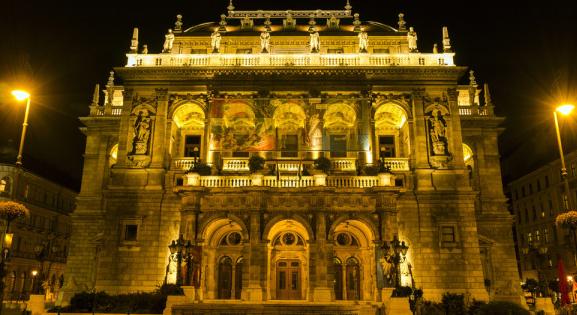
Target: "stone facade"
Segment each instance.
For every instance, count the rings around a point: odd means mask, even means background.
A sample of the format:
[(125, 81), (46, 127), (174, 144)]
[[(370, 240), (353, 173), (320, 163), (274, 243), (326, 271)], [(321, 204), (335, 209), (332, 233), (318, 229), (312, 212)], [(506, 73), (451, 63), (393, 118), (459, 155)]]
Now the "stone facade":
[(508, 188), (511, 194), (512, 206), (516, 221), (517, 242), (519, 251), (519, 262), (522, 280), (537, 279), (549, 281), (557, 279), (557, 268), (560, 256), (563, 260), (566, 272), (569, 276), (577, 273), (574, 242), (570, 231), (556, 225), (555, 220), (558, 215), (568, 210), (576, 195), (575, 188), (575, 181), (577, 177), (577, 151), (572, 151), (565, 155), (570, 193), (566, 195), (561, 176), (561, 163), (559, 158), (511, 182)]
[[(7, 266), (5, 285), (4, 300), (26, 300), (28, 296), (33, 290), (34, 286), (47, 281), (46, 299), (51, 302), (56, 300), (64, 279), (64, 270), (72, 227), (70, 213), (74, 210), (76, 193), (62, 186), (16, 166), (7, 164), (0, 164), (0, 200), (11, 200), (24, 204), (30, 211), (30, 216), (19, 219), (11, 223), (9, 232), (14, 234), (12, 246)], [(31, 271), (38, 271), (35, 277)]]
[[(451, 49), (431, 54), (409, 52), (406, 30), (366, 21), (361, 28), (369, 35), (367, 51), (357, 52), (361, 22), (347, 9), (322, 26), (320, 17), (333, 11), (316, 11), (317, 19), (304, 26), (299, 11), (271, 11), (263, 27), (247, 22), (261, 20), (250, 12), (232, 10), (218, 23), (209, 23), (175, 31), (173, 42), (168, 34), (163, 54), (129, 53), (127, 66), (116, 68), (106, 86), (104, 103), (99, 102), (98, 86), (89, 116), (81, 118), (87, 140), (82, 190), (73, 216), (74, 234), (67, 272), (70, 293), (94, 288), (114, 293), (153, 289), (164, 281), (174, 282), (178, 273), (185, 285), (195, 285), (195, 299), (207, 302), (234, 299), (255, 302), (286, 300), (332, 303), (336, 300), (359, 300), (380, 303), (389, 299), (393, 268), (383, 258), (383, 244), (397, 237), (410, 247), (401, 268), (401, 284), (422, 288), (426, 299), (439, 299), (444, 292), (464, 293), (477, 300), (500, 299), (519, 301), (518, 277), (511, 230), (512, 220), (502, 191), (497, 138), (502, 118), (495, 117), (487, 90), (484, 105), (479, 102), (480, 91), (471, 72), (471, 85), (457, 85), (467, 68), (454, 65)], [(197, 255), (179, 268), (167, 246), (181, 234)], [(332, 166), (327, 175), (313, 168), (315, 160), (328, 157)], [(308, 51), (309, 32), (320, 34), (320, 51)], [(264, 158), (264, 170), (250, 174), (251, 156)], [(260, 33), (271, 29), (269, 51), (261, 52)], [(114, 74), (122, 79), (123, 85), (114, 85)], [(379, 163), (389, 168), (393, 177), (378, 167)], [(197, 164), (210, 166), (209, 175)]]

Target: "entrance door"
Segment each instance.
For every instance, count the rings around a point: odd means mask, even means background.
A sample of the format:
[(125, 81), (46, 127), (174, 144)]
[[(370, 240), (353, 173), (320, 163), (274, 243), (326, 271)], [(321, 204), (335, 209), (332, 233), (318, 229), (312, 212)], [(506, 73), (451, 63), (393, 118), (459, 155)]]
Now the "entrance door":
[(277, 299), (282, 300), (297, 300), (301, 299), (301, 293), (300, 295), (301, 288), (300, 265), (300, 261), (288, 260), (282, 260), (277, 263)]
[(335, 257), (333, 264), (334, 262), (334, 285), (335, 299), (338, 300), (343, 300), (343, 268), (341, 262), (336, 258)]
[(346, 294), (347, 300), (360, 300), (360, 271), (359, 265), (357, 260), (353, 258), (349, 258), (347, 262), (346, 271), (346, 284), (347, 282)]
[(224, 257), (219, 264), (218, 273), (218, 299), (231, 299), (232, 291), (232, 260), (228, 257)]

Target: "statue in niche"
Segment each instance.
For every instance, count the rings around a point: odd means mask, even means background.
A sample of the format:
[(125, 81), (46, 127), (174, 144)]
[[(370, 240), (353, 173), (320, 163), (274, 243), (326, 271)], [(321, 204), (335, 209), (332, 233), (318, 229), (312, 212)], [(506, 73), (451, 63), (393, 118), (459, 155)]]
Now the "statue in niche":
[(271, 37), (269, 32), (265, 30), (260, 35), (261, 47), (261, 51), (262, 53), (266, 53), (270, 52), (270, 39)]
[(448, 143), (446, 135), (446, 122), (444, 118), (440, 109), (433, 109), (430, 114), (428, 119), (429, 125), (429, 134), (430, 140), (432, 147), (433, 155), (448, 155), (447, 147)]
[(132, 154), (140, 155), (144, 155), (148, 153), (149, 142), (150, 138), (151, 130), (151, 119), (148, 110), (144, 109), (145, 110), (140, 110), (134, 124), (134, 133)]
[(408, 47), (410, 52), (413, 53), (418, 52), (417, 43), (417, 34), (413, 27), (410, 27), (409, 30), (408, 34), (407, 32)]
[(168, 33), (165, 36), (165, 40), (163, 46), (163, 52), (166, 53), (170, 53), (172, 50), (175, 37), (173, 33), (172, 29), (168, 29)]
[(313, 53), (318, 53), (320, 49), (320, 36), (319, 34), (316, 30), (310, 33), (310, 52)]
[(362, 53), (366, 53), (368, 52), (367, 47), (368, 49), (368, 33), (363, 30), (365, 29), (361, 29), (361, 33), (360, 31), (358, 35), (359, 41), (359, 52)]
[(212, 53), (218, 53), (220, 49), (220, 44), (222, 37), (218, 29), (214, 29), (216, 30), (211, 34), (211, 41)]

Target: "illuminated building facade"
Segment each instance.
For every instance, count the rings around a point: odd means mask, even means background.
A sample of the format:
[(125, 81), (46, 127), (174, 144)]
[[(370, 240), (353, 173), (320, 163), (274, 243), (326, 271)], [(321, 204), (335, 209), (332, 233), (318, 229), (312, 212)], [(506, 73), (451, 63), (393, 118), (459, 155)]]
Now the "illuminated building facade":
[[(502, 118), (496, 117), (487, 89), (480, 89), (471, 72), (468, 86), (457, 84), (467, 68), (455, 65), (447, 30), (443, 29), (443, 47), (435, 47), (433, 54), (418, 51), (416, 31), (408, 27), (400, 14), (397, 28), (361, 20), (348, 4), (344, 10), (286, 11), (236, 11), (232, 3), (219, 22), (184, 28), (181, 15), (166, 35), (162, 53), (152, 54), (140, 44), (135, 30), (126, 66), (116, 68), (104, 90), (105, 100), (100, 103), (98, 87), (88, 116), (82, 118), (87, 141), (82, 189), (74, 216), (74, 233), (67, 274), (70, 292), (88, 288), (118, 292), (153, 289), (164, 281), (178, 281), (168, 245), (181, 235), (198, 255), (178, 273), (185, 285), (196, 285), (195, 298), (205, 303), (234, 299), (254, 302), (289, 300), (314, 302), (359, 301), (381, 303), (389, 298), (396, 276), (384, 257), (383, 244), (397, 238), (410, 247), (400, 269), (401, 284), (423, 288), (426, 299), (438, 299), (447, 291), (470, 294), (474, 299), (506, 299), (519, 301), (518, 276), (511, 230), (512, 221), (502, 190), (497, 139)], [(264, 158), (264, 170), (251, 174), (250, 160), (254, 155)], [(324, 172), (312, 167), (321, 156), (330, 160), (330, 170)], [(187, 171), (199, 161), (210, 166), (210, 174)], [(122, 85), (115, 85), (115, 75), (122, 79)]]

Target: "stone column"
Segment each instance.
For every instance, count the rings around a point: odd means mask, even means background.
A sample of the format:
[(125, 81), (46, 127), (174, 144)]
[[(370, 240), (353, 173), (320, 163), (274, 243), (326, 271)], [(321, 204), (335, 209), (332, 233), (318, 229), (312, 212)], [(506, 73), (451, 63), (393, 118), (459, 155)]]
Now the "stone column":
[(325, 213), (316, 213), (316, 235), (317, 237), (314, 248), (314, 257), (312, 251), (314, 246), (311, 246), (311, 252), (310, 259), (312, 265), (312, 261), (314, 258), (315, 270), (315, 278), (310, 277), (310, 282), (312, 285), (312, 289), (313, 301), (318, 302), (326, 302), (334, 300), (334, 289), (332, 285), (332, 280), (333, 274), (331, 268), (333, 253), (333, 246), (327, 242)]
[(262, 247), (260, 235), (261, 213), (257, 210), (253, 210), (250, 215), (250, 254), (248, 266), (249, 277), (248, 281), (248, 285), (246, 289), (246, 300), (254, 302), (259, 302), (264, 300), (263, 286), (261, 284), (261, 280), (263, 273), (266, 281), (266, 269), (269, 264), (266, 253), (266, 244)]

